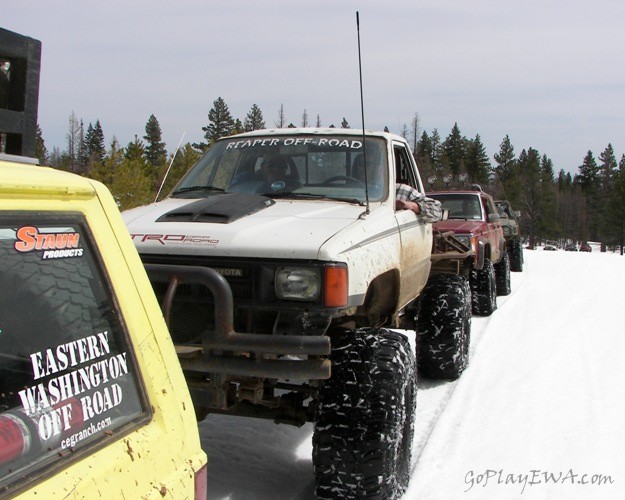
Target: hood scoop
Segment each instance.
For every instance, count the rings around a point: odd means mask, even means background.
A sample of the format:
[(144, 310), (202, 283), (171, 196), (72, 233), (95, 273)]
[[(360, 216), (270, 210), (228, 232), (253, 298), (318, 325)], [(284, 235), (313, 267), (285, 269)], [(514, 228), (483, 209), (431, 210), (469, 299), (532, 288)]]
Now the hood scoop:
[(270, 198), (254, 194), (238, 193), (223, 193), (225, 194), (213, 195), (204, 199), (190, 203), (164, 214), (157, 219), (156, 222), (194, 222), (227, 224), (239, 219), (257, 212), (274, 204), (274, 200)]

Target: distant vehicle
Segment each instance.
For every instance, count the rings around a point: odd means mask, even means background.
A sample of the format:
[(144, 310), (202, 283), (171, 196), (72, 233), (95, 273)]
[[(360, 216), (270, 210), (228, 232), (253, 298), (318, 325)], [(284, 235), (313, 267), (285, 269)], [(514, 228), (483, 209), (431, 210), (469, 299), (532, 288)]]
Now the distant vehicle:
[(434, 224), (434, 229), (443, 232), (452, 232), (454, 237), (472, 249), (474, 260), (470, 281), (472, 296), (472, 311), (474, 315), (489, 316), (497, 308), (496, 295), (507, 295), (511, 292), (510, 279), (510, 258), (506, 248), (506, 243), (499, 213), (492, 197), (478, 188), (473, 190), (441, 191), (426, 193), (429, 197), (439, 200), (443, 209), (447, 214), (447, 218)]
[(543, 250), (548, 251), (554, 251), (559, 250), (554, 245), (548, 244), (543, 247)]
[(565, 251), (572, 251), (576, 252), (577, 251), (577, 247), (574, 245), (568, 245), (565, 247)]
[(580, 245), (579, 250), (581, 252), (592, 252), (592, 250), (591, 246), (587, 243), (584, 243)]
[(523, 250), (520, 232), (519, 223), (522, 212), (513, 210), (509, 201), (505, 200), (499, 200), (495, 202), (501, 218), (501, 224), (504, 232), (504, 236), (506, 243), (506, 247), (510, 260), (510, 270), (514, 272), (521, 272), (523, 268)]

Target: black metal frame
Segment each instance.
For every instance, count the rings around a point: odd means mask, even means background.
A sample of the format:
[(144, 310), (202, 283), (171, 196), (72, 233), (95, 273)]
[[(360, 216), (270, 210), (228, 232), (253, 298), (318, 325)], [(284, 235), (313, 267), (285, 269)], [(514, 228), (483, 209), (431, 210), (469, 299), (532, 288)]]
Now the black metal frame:
[(41, 55), (41, 41), (0, 28), (0, 60), (10, 61), (10, 79), (2, 78), (7, 75), (0, 74), (0, 134), (6, 135), (5, 153), (15, 155), (35, 157), (35, 151)]

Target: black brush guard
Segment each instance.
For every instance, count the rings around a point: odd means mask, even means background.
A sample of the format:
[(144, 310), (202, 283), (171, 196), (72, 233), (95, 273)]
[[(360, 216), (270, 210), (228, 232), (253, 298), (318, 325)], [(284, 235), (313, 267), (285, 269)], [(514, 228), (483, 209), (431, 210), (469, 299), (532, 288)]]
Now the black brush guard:
[[(233, 331), (233, 298), (231, 288), (223, 276), (213, 269), (204, 267), (157, 264), (144, 264), (151, 282), (168, 282), (168, 287), (161, 306), (166, 322), (169, 327), (171, 309), (178, 285), (182, 283), (203, 285), (210, 290), (214, 297), (215, 317), (215, 330), (205, 330), (202, 336), (201, 350), (198, 346), (176, 346), (180, 362), (184, 371), (205, 374), (210, 378), (214, 375), (233, 375), (241, 377), (250, 377), (280, 379), (326, 379), (330, 377), (331, 365), (329, 359), (315, 357), (330, 355), (330, 338), (323, 336), (283, 335), (240, 333)], [(265, 359), (265, 355), (313, 356), (307, 359)]]

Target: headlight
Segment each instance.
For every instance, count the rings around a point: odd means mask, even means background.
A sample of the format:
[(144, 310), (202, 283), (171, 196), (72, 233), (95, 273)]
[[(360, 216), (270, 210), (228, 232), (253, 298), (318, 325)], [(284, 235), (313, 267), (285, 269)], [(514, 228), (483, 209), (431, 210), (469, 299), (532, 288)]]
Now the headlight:
[(476, 238), (474, 235), (470, 234), (454, 234), (454, 237), (462, 243), (468, 247), (474, 252), (476, 252), (477, 245)]
[(314, 268), (305, 268), (283, 267), (277, 269), (275, 277), (275, 288), (276, 296), (281, 299), (293, 300), (314, 301), (319, 298), (320, 290), (320, 282), (321, 282), (319, 270)]
[(468, 235), (454, 235), (455, 238), (465, 245), (470, 248), (471, 246), (471, 237)]

